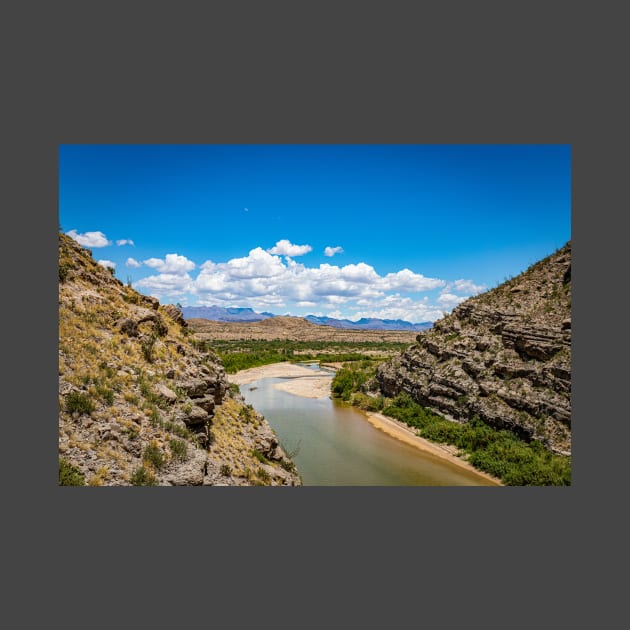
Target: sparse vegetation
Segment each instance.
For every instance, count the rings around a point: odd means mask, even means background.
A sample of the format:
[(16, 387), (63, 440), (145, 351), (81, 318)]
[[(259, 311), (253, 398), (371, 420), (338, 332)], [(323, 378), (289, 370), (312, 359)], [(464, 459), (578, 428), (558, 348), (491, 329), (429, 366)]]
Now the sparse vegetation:
[(232, 469), (230, 465), (226, 464), (222, 464), (220, 468), (220, 474), (224, 476), (230, 476), (232, 473)]

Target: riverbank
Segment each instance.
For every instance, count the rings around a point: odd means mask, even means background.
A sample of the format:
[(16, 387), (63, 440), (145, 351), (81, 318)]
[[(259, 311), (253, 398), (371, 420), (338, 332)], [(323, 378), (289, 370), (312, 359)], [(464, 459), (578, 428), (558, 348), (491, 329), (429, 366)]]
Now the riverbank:
[[(262, 378), (286, 378), (291, 379), (284, 382), (275, 384), (274, 387), (298, 396), (310, 398), (317, 398), (330, 396), (330, 377), (322, 376), (313, 376), (313, 370), (300, 365), (283, 362), (242, 370), (236, 374), (228, 375), (228, 380), (240, 386), (245, 385)], [(374, 427), (399, 440), (460, 467), (468, 470), (499, 486), (503, 485), (500, 480), (479, 470), (456, 455), (457, 448), (450, 445), (435, 443), (416, 435), (415, 431), (400, 421), (375, 412), (368, 412), (355, 408), (359, 413), (360, 411)]]
[(458, 449), (454, 446), (441, 443), (435, 443), (419, 436), (409, 427), (403, 423), (380, 413), (363, 411), (369, 422), (376, 428), (393, 437), (444, 460), (473, 472), (498, 486), (504, 485), (499, 479), (476, 468), (469, 463), (457, 456)]

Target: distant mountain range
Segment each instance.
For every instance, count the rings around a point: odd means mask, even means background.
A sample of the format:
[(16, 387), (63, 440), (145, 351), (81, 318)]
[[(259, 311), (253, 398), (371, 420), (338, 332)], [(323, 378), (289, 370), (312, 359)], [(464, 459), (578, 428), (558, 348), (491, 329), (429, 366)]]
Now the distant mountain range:
[[(393, 330), (416, 331), (426, 330), (432, 327), (432, 322), (413, 323), (402, 320), (396, 320), (372, 318), (362, 318), (355, 322), (347, 319), (339, 319), (327, 317), (320, 317), (309, 315), (304, 318), (313, 324), (324, 325), (345, 329), (372, 330)], [(268, 312), (257, 313), (253, 309), (245, 307), (237, 307), (225, 308), (217, 306), (188, 306), (181, 309), (185, 319), (198, 318), (224, 322), (254, 322), (278, 316)]]
[(226, 322), (254, 322), (276, 316), (272, 313), (265, 312), (261, 313), (255, 313), (252, 308), (242, 307), (235, 307), (225, 308), (217, 306), (187, 306), (181, 308), (184, 319), (198, 318)]

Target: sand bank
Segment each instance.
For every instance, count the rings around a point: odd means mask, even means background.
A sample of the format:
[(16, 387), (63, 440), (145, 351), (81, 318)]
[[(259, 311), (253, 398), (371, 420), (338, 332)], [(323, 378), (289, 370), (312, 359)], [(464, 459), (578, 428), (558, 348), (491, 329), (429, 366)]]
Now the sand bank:
[(330, 397), (331, 376), (324, 375), (322, 376), (296, 377), (274, 385), (274, 388), (299, 396), (311, 398), (315, 398)]
[(332, 374), (328, 373), (317, 375), (313, 370), (303, 366), (287, 363), (277, 363), (245, 370), (233, 375), (228, 375), (228, 380), (239, 385), (245, 385), (262, 378), (285, 378), (289, 379), (273, 386), (278, 389), (294, 395), (311, 398), (330, 397), (330, 386)]
[(250, 383), (256, 380), (264, 378), (283, 377), (313, 376), (314, 372), (310, 369), (302, 366), (285, 362), (278, 363), (261, 366), (243, 370), (235, 374), (231, 374), (227, 375), (229, 382), (241, 385)]
[(379, 413), (371, 412), (364, 412), (369, 422), (378, 429), (390, 435), (423, 451), (431, 453), (460, 467), (465, 468), (490, 481), (492, 481), (498, 485), (503, 485), (500, 480), (490, 475), (479, 470), (455, 454), (459, 451), (455, 446), (444, 444), (431, 442), (417, 435), (414, 430), (403, 423)]

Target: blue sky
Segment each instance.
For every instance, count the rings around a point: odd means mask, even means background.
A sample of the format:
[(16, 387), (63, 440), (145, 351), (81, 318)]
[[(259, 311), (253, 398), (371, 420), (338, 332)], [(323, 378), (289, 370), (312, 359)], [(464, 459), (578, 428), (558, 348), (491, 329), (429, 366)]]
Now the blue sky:
[(363, 317), (434, 321), (471, 295), (492, 287), (553, 252), (571, 238), (571, 145), (60, 145), (59, 150), (59, 220), (62, 230), (90, 249), (96, 259), (114, 267), (117, 278), (162, 301), (192, 305), (249, 306), (258, 311), (297, 315), (317, 314), (356, 319)]

